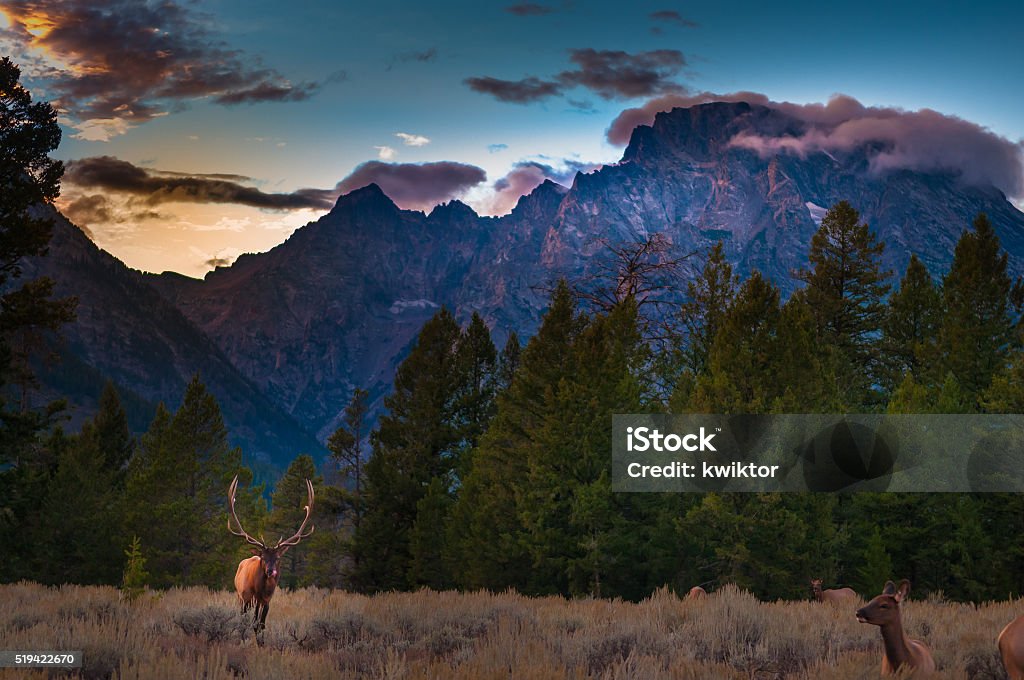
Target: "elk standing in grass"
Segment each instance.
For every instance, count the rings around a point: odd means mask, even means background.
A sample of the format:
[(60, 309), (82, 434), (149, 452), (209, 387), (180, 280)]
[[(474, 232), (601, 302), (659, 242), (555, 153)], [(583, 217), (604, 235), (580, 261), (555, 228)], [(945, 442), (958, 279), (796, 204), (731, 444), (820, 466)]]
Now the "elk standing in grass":
[(999, 634), (997, 643), (1005, 670), (1011, 680), (1024, 680), (1024, 616), (1020, 616), (1007, 624)]
[(707, 597), (707, 593), (705, 589), (700, 586), (694, 586), (688, 591), (687, 598), (690, 599), (697, 599)]
[(879, 626), (883, 641), (884, 649), (882, 664), (882, 675), (892, 675), (904, 668), (910, 668), (914, 677), (925, 677), (935, 672), (935, 664), (930, 651), (921, 641), (909, 639), (903, 630), (900, 612), (900, 603), (906, 599), (910, 588), (910, 581), (903, 579), (897, 587), (891, 580), (886, 583), (882, 594), (877, 596), (856, 612), (857, 621)]
[[(310, 535), (315, 528), (311, 526), (304, 532), (311, 515), (314, 499), (314, 490), (311, 482), (307, 479), (308, 503), (305, 507), (305, 517), (296, 533), (286, 540), (282, 538), (272, 547), (267, 545), (264, 540), (254, 538), (243, 529), (235, 511), (235, 502), (238, 480), (237, 474), (229, 487), (230, 516), (228, 522), (228, 529), (233, 534), (245, 538), (247, 542), (254, 546), (253, 556), (242, 560), (239, 564), (234, 581), (243, 614), (251, 605), (255, 607), (253, 626), (258, 643), (262, 643), (261, 636), (269, 609), (269, 603), (276, 589), (279, 578), (279, 560), (288, 549)], [(232, 518), (237, 528), (237, 532), (232, 526)]]
[(830, 589), (822, 590), (822, 579), (812, 579), (810, 583), (813, 597), (816, 601), (837, 604), (843, 604), (858, 598), (856, 592), (850, 588)]

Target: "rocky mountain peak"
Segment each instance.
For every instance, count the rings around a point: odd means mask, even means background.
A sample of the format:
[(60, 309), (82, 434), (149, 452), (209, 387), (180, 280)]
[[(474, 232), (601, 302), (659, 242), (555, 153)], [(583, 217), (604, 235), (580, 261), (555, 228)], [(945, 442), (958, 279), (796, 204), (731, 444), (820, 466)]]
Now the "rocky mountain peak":
[(368, 211), (381, 212), (398, 212), (399, 208), (376, 183), (370, 183), (363, 187), (354, 190), (339, 197), (330, 214), (335, 214), (349, 212), (356, 212), (363, 213)]
[(806, 124), (778, 110), (761, 105), (741, 102), (711, 102), (659, 113), (651, 126), (640, 125), (634, 130), (623, 156), (623, 161), (655, 162), (659, 159), (684, 157), (694, 161), (712, 161), (729, 151), (729, 142), (741, 132), (769, 136), (800, 135)]
[(478, 218), (478, 215), (471, 207), (457, 199), (452, 200), (438, 205), (429, 213), (428, 220), (433, 221), (445, 221), (449, 222), (456, 221), (473, 220)]

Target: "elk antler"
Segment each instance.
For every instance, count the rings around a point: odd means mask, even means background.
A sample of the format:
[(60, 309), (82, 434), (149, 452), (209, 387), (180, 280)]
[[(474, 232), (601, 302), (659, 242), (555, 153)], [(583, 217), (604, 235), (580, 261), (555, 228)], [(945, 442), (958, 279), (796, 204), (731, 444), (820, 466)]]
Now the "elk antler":
[(291, 537), (285, 540), (279, 540), (274, 549), (287, 548), (298, 544), (302, 539), (307, 537), (313, 533), (315, 527), (311, 526), (308, 532), (302, 533), (305, 527), (310, 518), (314, 502), (314, 493), (313, 486), (310, 480), (306, 479), (308, 495), (308, 503), (305, 507), (305, 517), (297, 532)]
[[(253, 537), (246, 532), (238, 519), (235, 510), (235, 501), (238, 482), (238, 477), (236, 474), (230, 486), (228, 495), (231, 517), (229, 517), (227, 525), (230, 532), (234, 535), (243, 537), (251, 544), (266, 549), (265, 543)], [(238, 528), (238, 532), (233, 529), (231, 523), (232, 517)]]

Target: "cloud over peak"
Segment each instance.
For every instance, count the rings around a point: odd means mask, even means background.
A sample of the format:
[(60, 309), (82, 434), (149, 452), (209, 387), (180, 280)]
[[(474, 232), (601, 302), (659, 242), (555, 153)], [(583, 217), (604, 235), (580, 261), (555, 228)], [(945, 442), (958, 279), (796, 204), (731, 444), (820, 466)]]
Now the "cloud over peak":
[(1024, 197), (1024, 143), (1011, 141), (976, 123), (929, 109), (910, 111), (893, 107), (866, 106), (848, 95), (835, 95), (826, 103), (798, 104), (772, 101), (765, 95), (749, 91), (721, 95), (710, 93), (669, 95), (653, 99), (642, 106), (622, 111), (608, 128), (606, 135), (609, 143), (620, 146), (626, 144), (635, 126), (653, 124), (656, 113), (715, 101), (746, 102), (775, 109), (804, 122), (804, 131), (798, 135), (769, 136), (748, 131), (737, 134), (729, 143), (733, 147), (749, 149), (763, 155), (786, 153), (801, 155), (817, 152), (846, 152), (863, 147), (868, 149), (870, 167), (875, 173), (901, 169), (930, 172), (955, 172), (966, 182), (982, 186), (994, 186), (1010, 197)]
[(444, 161), (424, 163), (385, 163), (378, 161), (369, 161), (360, 165), (337, 185), (336, 193), (340, 195), (376, 183), (385, 194), (401, 208), (428, 211), (436, 205), (463, 195), (466, 191), (486, 180), (486, 172), (477, 166), (451, 161)]
[(534, 160), (516, 162), (508, 173), (494, 182), (490, 188), (492, 193), (481, 206), (482, 214), (495, 215), (503, 215), (509, 213), (523, 196), (528, 194), (545, 181), (549, 180), (567, 187), (571, 185), (578, 172), (589, 172), (599, 167), (599, 164), (588, 163), (566, 158), (558, 166)]

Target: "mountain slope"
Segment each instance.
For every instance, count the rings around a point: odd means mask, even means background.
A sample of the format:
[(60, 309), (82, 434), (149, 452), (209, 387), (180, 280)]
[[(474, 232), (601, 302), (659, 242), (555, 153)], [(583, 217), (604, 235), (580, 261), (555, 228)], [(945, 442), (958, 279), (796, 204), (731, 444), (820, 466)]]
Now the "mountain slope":
[(246, 459), (269, 473), (271, 468), (282, 470), (300, 452), (323, 453), (319, 443), (266, 398), (259, 389), (237, 371), (216, 345), (178, 310), (142, 280), (142, 276), (96, 246), (82, 231), (57, 214), (49, 256), (27, 260), (25, 278), (46, 275), (55, 279), (57, 296), (76, 295), (79, 300), (76, 321), (63, 328), (65, 364), (45, 374), (46, 393), (71, 397), (73, 420), (82, 420), (93, 408), (104, 379), (112, 379), (134, 404), (135, 427), (143, 415), (142, 404), (163, 401), (172, 409), (178, 407), (188, 381), (196, 371), (220, 404), (233, 443), (242, 446)]

